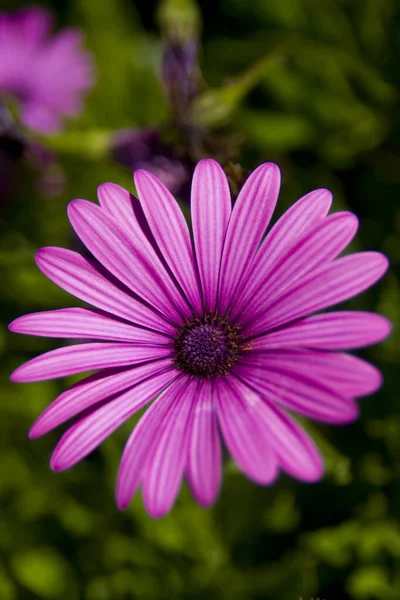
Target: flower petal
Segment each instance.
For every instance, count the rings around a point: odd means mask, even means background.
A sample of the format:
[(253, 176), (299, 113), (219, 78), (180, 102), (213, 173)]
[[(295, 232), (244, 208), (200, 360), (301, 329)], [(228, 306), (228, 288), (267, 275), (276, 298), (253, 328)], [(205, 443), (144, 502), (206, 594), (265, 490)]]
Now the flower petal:
[(300, 426), (283, 410), (272, 403), (266, 401), (259, 405), (259, 414), (265, 423), (268, 430), (268, 438), (270, 443), (274, 449), (280, 466), (288, 473), (292, 476), (303, 481), (310, 482), (314, 482), (320, 479), (323, 474), (323, 462), (319, 451), (312, 440)]
[(294, 282), (303, 277), (325, 263), (335, 259), (350, 242), (356, 232), (358, 225), (358, 219), (349, 212), (338, 212), (328, 217), (318, 224), (295, 244), (267, 270), (260, 272), (250, 288), (245, 290), (243, 300), (238, 300), (237, 305), (238, 314), (245, 320), (247, 314), (257, 314), (264, 306), (266, 296), (269, 303), (289, 286), (293, 286)]
[(20, 119), (25, 126), (41, 134), (46, 136), (54, 134), (61, 129), (62, 117), (59, 111), (48, 105), (40, 99), (34, 98), (25, 101), (21, 106)]
[(170, 385), (179, 374), (176, 370), (166, 370), (159, 374), (151, 376), (124, 394), (109, 402), (81, 419), (67, 430), (56, 447), (51, 458), (51, 467), (55, 472), (69, 468), (81, 460), (97, 447), (123, 423), (165, 388)]
[(37, 45), (42, 43), (42, 40), (51, 35), (51, 30), (54, 23), (54, 19), (52, 14), (46, 10), (38, 6), (33, 5), (31, 6), (27, 6), (20, 10), (14, 17), (14, 23), (16, 27), (13, 34), (15, 35), (17, 29), (19, 30), (19, 34), (29, 48), (31, 53)]
[(68, 207), (68, 215), (74, 229), (84, 244), (104, 267), (141, 298), (157, 309), (168, 318), (178, 323), (182, 322), (182, 316), (190, 316), (189, 308), (149, 243), (145, 246), (144, 237), (134, 236), (119, 224), (111, 215), (95, 204), (84, 200), (73, 200)]
[(193, 309), (200, 315), (202, 308), (202, 302), (192, 245), (189, 230), (181, 209), (172, 195), (162, 183), (152, 174), (143, 170), (137, 170), (134, 174), (134, 179), (140, 202), (153, 235), (172, 272), (185, 293)]
[(119, 223), (133, 234), (140, 238), (142, 245), (148, 248), (149, 242), (154, 251), (160, 256), (158, 248), (155, 243), (141, 206), (139, 200), (128, 191), (119, 185), (112, 183), (103, 183), (98, 188), (98, 197), (100, 206), (112, 215)]
[(101, 273), (98, 267), (94, 267), (91, 262), (76, 252), (56, 247), (47, 247), (39, 250), (36, 255), (36, 261), (39, 268), (48, 278), (60, 287), (76, 297), (100, 309), (140, 325), (170, 334), (175, 334), (175, 327), (167, 322), (165, 318), (116, 286), (112, 281)]
[(301, 347), (316, 348), (328, 350), (344, 350), (360, 348), (379, 342), (388, 336), (391, 330), (391, 323), (384, 317), (378, 314), (358, 311), (341, 311), (315, 315), (301, 320), (280, 330), (269, 333), (258, 338), (253, 339), (251, 345), (253, 350), (263, 350)]
[(225, 442), (233, 458), (240, 468), (248, 477), (261, 484), (271, 484), (276, 478), (278, 473), (276, 456), (268, 440), (267, 430), (260, 419), (258, 405), (263, 402), (260, 396), (254, 392), (240, 381), (228, 378), (215, 380), (215, 396), (218, 419)]
[(208, 506), (215, 501), (220, 489), (222, 470), (222, 458), (220, 438), (218, 430), (214, 394), (214, 382), (209, 380), (200, 380), (196, 394), (189, 431), (189, 439), (186, 472), (189, 485), (194, 496), (201, 505)]
[[(252, 298), (252, 290), (257, 286), (260, 274), (267, 274), (279, 258), (284, 255), (318, 223), (328, 214), (332, 201), (332, 195), (328, 190), (318, 189), (304, 196), (293, 205), (280, 217), (266, 237), (256, 255), (251, 268), (243, 280), (235, 295), (235, 299), (244, 293), (248, 298)], [(232, 308), (237, 315), (236, 301)], [(244, 299), (240, 304), (245, 304)]]
[(120, 371), (106, 370), (94, 374), (78, 382), (60, 395), (45, 409), (32, 426), (29, 432), (29, 437), (33, 439), (41, 436), (80, 413), (103, 401), (111, 400), (116, 394), (120, 395), (150, 376), (155, 376), (159, 373), (174, 366), (169, 358), (144, 364)]
[(121, 225), (125, 227), (133, 233), (135, 232), (134, 224), (136, 220), (135, 214), (133, 208), (133, 201), (134, 197), (124, 188), (116, 184), (108, 182), (100, 185), (98, 188), (98, 197), (100, 206), (115, 218)]
[(131, 342), (131, 343), (155, 345), (159, 344), (164, 345), (168, 343), (169, 338), (156, 332), (136, 327), (106, 315), (94, 309), (76, 308), (68, 308), (28, 314), (16, 319), (9, 325), (9, 329), (14, 332), (29, 335), (42, 336), (58, 338), (85, 338)]
[(166, 416), (174, 405), (182, 390), (181, 384), (177, 380), (167, 388), (152, 404), (146, 411), (137, 424), (128, 440), (123, 453), (120, 464), (117, 482), (116, 493), (116, 498), (118, 507), (123, 510), (128, 506), (141, 481), (144, 467), (150, 452), (156, 441), (158, 434), (161, 430), (165, 421)]
[(163, 516), (171, 509), (180, 487), (185, 465), (188, 436), (188, 426), (197, 384), (196, 380), (186, 379), (176, 393), (175, 401), (170, 408), (159, 429), (152, 449), (147, 457), (143, 477), (143, 499), (147, 510), (152, 517), (157, 518)]
[(234, 367), (234, 373), (269, 401), (274, 402), (313, 419), (330, 423), (346, 423), (355, 420), (358, 416), (358, 406), (352, 399), (344, 396), (332, 386), (328, 385), (326, 381), (310, 370), (300, 372), (294, 366), (276, 361), (268, 363), (264, 355), (253, 353), (240, 363)]
[(67, 376), (91, 370), (137, 364), (146, 361), (167, 357), (171, 353), (168, 347), (142, 346), (124, 343), (85, 343), (59, 348), (42, 354), (28, 361), (16, 369), (11, 375), (11, 379), (16, 382), (30, 382), (48, 380)]
[(261, 334), (271, 329), (307, 315), (344, 301), (360, 293), (371, 286), (383, 276), (388, 266), (388, 262), (385, 256), (377, 252), (362, 252), (340, 258), (321, 267), (284, 290), (283, 294), (275, 298), (270, 305), (267, 299), (259, 315), (251, 314), (243, 324), (246, 328), (245, 333), (248, 337)]
[(274, 370), (279, 373), (285, 373), (289, 371), (300, 376), (304, 373), (312, 375), (344, 397), (352, 398), (371, 394), (377, 391), (382, 383), (382, 375), (374, 366), (360, 358), (344, 353), (338, 353), (318, 351), (299, 350), (299, 351), (282, 350), (263, 354), (259, 361), (264, 363), (266, 369)]
[(256, 169), (246, 181), (236, 201), (228, 224), (221, 262), (218, 307), (222, 314), (227, 310), (236, 288), (241, 282), (248, 270), (257, 250), (274, 210), (278, 196), (280, 183), (280, 175), (278, 167), (271, 163), (265, 163)]
[(205, 159), (199, 162), (194, 172), (191, 196), (191, 210), (195, 250), (203, 292), (204, 303), (207, 310), (214, 310), (216, 306), (221, 257), (225, 235), (231, 211), (231, 196), (228, 182), (223, 170), (215, 160)]

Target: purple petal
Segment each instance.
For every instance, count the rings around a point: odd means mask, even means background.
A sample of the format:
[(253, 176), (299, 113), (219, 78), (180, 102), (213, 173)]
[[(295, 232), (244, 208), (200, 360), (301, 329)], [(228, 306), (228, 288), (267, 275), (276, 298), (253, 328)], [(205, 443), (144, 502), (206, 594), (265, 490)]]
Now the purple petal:
[(43, 435), (80, 413), (103, 401), (111, 399), (117, 394), (121, 395), (131, 388), (150, 376), (154, 376), (174, 366), (170, 359), (164, 359), (116, 372), (104, 371), (92, 375), (80, 381), (64, 392), (51, 403), (38, 418), (30, 429), (29, 436), (32, 439)]
[(142, 362), (167, 357), (171, 350), (165, 347), (138, 346), (126, 343), (84, 343), (60, 348), (45, 353), (34, 358), (17, 368), (11, 375), (11, 379), (16, 382), (30, 382), (53, 379), (67, 376), (91, 370), (132, 365)]
[(358, 219), (350, 213), (344, 212), (338, 212), (326, 218), (304, 236), (267, 270), (256, 274), (253, 285), (246, 287), (243, 299), (237, 302), (237, 310), (245, 322), (247, 314), (258, 313), (265, 303), (266, 296), (271, 303), (277, 295), (281, 295), (285, 288), (292, 285), (298, 280), (325, 263), (330, 261), (337, 257), (344, 248), (348, 245), (355, 234), (358, 226)]
[(26, 43), (34, 47), (38, 44), (41, 44), (45, 38), (49, 35), (54, 21), (53, 16), (50, 12), (38, 6), (31, 5), (33, 6), (27, 6), (20, 10), (14, 17), (18, 22), (21, 32)]
[(202, 380), (199, 384), (196, 394), (189, 431), (189, 440), (186, 471), (189, 485), (196, 500), (203, 506), (208, 506), (215, 501), (220, 489), (222, 470), (222, 459), (220, 438), (218, 430), (216, 411), (214, 400), (214, 382), (207, 380)]
[(294, 411), (316, 420), (331, 423), (346, 423), (355, 420), (358, 416), (358, 406), (353, 400), (341, 394), (332, 386), (327, 385), (326, 381), (319, 377), (318, 373), (314, 374), (311, 369), (301, 372), (292, 365), (288, 365), (278, 360), (272, 361), (271, 357), (266, 358), (264, 353), (251, 353), (242, 363), (235, 366), (234, 373), (249, 385), (253, 387), (259, 394), (271, 402), (275, 402)]
[(189, 308), (152, 248), (150, 244), (144, 245), (144, 236), (140, 237), (132, 235), (115, 220), (111, 215), (95, 204), (84, 200), (75, 200), (68, 205), (68, 216), (77, 234), (84, 244), (103, 266), (136, 294), (156, 308), (168, 318), (180, 323), (183, 316), (190, 316)]
[(153, 447), (162, 428), (166, 417), (174, 404), (182, 389), (179, 382), (175, 382), (160, 395), (146, 411), (137, 424), (127, 442), (121, 459), (117, 482), (116, 494), (117, 504), (120, 509), (125, 509), (129, 504), (138, 487), (141, 482), (143, 470), (150, 451)]
[(51, 467), (55, 472), (69, 468), (81, 460), (97, 447), (123, 423), (165, 388), (172, 383), (180, 373), (173, 370), (167, 370), (157, 375), (154, 375), (119, 397), (102, 406), (70, 427), (62, 437), (51, 456)]
[(285, 373), (289, 371), (293, 374), (301, 375), (305, 373), (309, 374), (333, 389), (339, 394), (345, 397), (359, 397), (376, 392), (382, 384), (382, 376), (378, 369), (369, 363), (357, 357), (344, 353), (338, 353), (318, 351), (298, 350), (282, 350), (263, 354), (259, 361), (263, 361), (265, 368), (281, 373)]
[(333, 262), (324, 265), (288, 288), (270, 304), (268, 298), (259, 314), (250, 315), (246, 323), (244, 320), (245, 332), (248, 337), (264, 333), (271, 329), (307, 315), (344, 301), (360, 293), (371, 286), (383, 276), (388, 266), (388, 262), (385, 256), (377, 252), (362, 252), (340, 258)]
[[(155, 242), (138, 199), (131, 194), (119, 185), (112, 183), (103, 183), (98, 188), (98, 197), (100, 206), (112, 215), (122, 226), (126, 228), (139, 239), (141, 244), (153, 255), (154, 250), (158, 256), (163, 258)], [(149, 250), (149, 243), (151, 247)]]
[(316, 481), (322, 477), (323, 471), (323, 464), (319, 451), (313, 442), (301, 427), (281, 409), (272, 403), (265, 400), (257, 405), (259, 417), (266, 426), (268, 433), (268, 440), (274, 450), (280, 466), (291, 475), (303, 481), (312, 482)]
[(150, 515), (155, 518), (163, 516), (171, 509), (180, 487), (184, 471), (188, 438), (188, 426), (197, 385), (197, 380), (188, 379), (182, 383), (181, 387), (176, 392), (175, 402), (170, 408), (159, 429), (152, 449), (147, 457), (143, 477), (143, 497), (146, 508)]
[(209, 159), (204, 159), (198, 163), (193, 176), (191, 199), (191, 210), (195, 250), (203, 292), (204, 303), (207, 310), (214, 310), (216, 305), (221, 257), (225, 234), (231, 212), (231, 197), (228, 182), (224, 172), (216, 161)]
[(103, 183), (98, 188), (98, 197), (100, 206), (108, 212), (123, 226), (133, 233), (136, 231), (134, 226), (136, 219), (132, 203), (132, 195), (125, 188), (113, 183)]
[(84, 338), (131, 342), (139, 344), (164, 345), (168, 343), (169, 338), (156, 332), (136, 327), (100, 313), (93, 309), (77, 308), (68, 308), (56, 310), (39, 312), (22, 316), (16, 319), (9, 325), (9, 329), (14, 332), (29, 335), (63, 338)]
[(323, 476), (323, 462), (319, 451), (314, 443), (302, 428), (290, 417), (285, 412), (272, 403), (265, 402), (262, 407), (260, 414), (264, 420), (269, 430), (269, 440), (274, 449), (278, 459), (279, 465), (288, 473), (292, 476), (303, 481), (310, 482), (318, 481)]
[(221, 314), (227, 310), (236, 288), (241, 282), (248, 270), (257, 250), (274, 210), (278, 196), (280, 183), (280, 175), (278, 167), (271, 163), (265, 163), (256, 169), (246, 181), (235, 203), (227, 229), (221, 262), (221, 267), (218, 306)]
[(22, 105), (20, 118), (25, 126), (44, 135), (49, 135), (60, 131), (62, 123), (62, 116), (58, 109), (55, 110), (39, 99), (33, 99), (35, 100), (27, 101)]
[(261, 397), (238, 380), (233, 381), (229, 378), (215, 380), (215, 396), (218, 419), (224, 439), (230, 453), (237, 464), (248, 477), (261, 484), (271, 484), (276, 478), (278, 473), (276, 457), (268, 438), (268, 432), (260, 419), (258, 405), (262, 403)]
[[(289, 252), (291, 248), (320, 222), (328, 214), (332, 201), (332, 195), (328, 190), (321, 189), (311, 192), (299, 200), (286, 211), (279, 219), (268, 234), (257, 253), (251, 268), (237, 292), (236, 297), (243, 292), (247, 298), (253, 297), (248, 292), (258, 285), (260, 274), (266, 275), (279, 258)], [(233, 310), (238, 314), (235, 303)], [(243, 299), (241, 304), (245, 304)]]
[(52, 281), (60, 287), (80, 299), (110, 313), (128, 320), (139, 325), (155, 329), (171, 335), (175, 333), (175, 327), (166, 321), (163, 317), (120, 289), (99, 272), (89, 261), (76, 252), (56, 247), (47, 247), (38, 251), (36, 255), (36, 262), (41, 271)]
[(140, 202), (153, 235), (171, 270), (185, 293), (193, 309), (199, 314), (202, 310), (202, 303), (189, 229), (179, 205), (164, 185), (152, 174), (143, 170), (137, 170), (134, 175), (134, 179)]
[(316, 315), (304, 319), (282, 329), (252, 340), (251, 347), (255, 350), (263, 350), (300, 347), (311, 347), (328, 350), (345, 350), (359, 348), (377, 343), (387, 337), (391, 330), (391, 323), (384, 317), (374, 313), (351, 311), (342, 311)]

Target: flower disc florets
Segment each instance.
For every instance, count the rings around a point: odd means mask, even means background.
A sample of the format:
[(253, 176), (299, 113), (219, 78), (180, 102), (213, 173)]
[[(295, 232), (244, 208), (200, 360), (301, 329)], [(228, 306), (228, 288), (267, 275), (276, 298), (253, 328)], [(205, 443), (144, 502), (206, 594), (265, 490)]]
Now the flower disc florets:
[(228, 374), (232, 366), (238, 359), (243, 349), (243, 340), (239, 324), (230, 324), (226, 317), (219, 317), (211, 314), (201, 318), (195, 318), (181, 328), (175, 341), (176, 361), (177, 367), (189, 374), (200, 377), (209, 378)]

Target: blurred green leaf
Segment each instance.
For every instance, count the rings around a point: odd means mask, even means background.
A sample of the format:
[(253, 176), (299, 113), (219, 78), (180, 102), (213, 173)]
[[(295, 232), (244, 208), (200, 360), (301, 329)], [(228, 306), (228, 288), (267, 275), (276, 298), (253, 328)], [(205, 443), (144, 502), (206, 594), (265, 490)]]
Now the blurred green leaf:
[(265, 152), (267, 149), (271, 151), (286, 151), (306, 145), (312, 140), (314, 133), (312, 127), (304, 117), (282, 113), (276, 113), (264, 111), (258, 111), (242, 110), (238, 116), (239, 128), (239, 132), (254, 146)]
[(24, 587), (37, 594), (42, 598), (57, 598), (67, 587), (68, 570), (62, 558), (50, 548), (39, 547), (31, 550), (26, 550), (12, 557), (12, 564), (17, 578)]
[(261, 79), (273, 64), (282, 60), (282, 55), (279, 51), (272, 52), (267, 56), (249, 69), (244, 73), (234, 79), (221, 88), (208, 90), (204, 92), (195, 100), (193, 110), (193, 119), (196, 124), (204, 126), (214, 127), (218, 127), (227, 123), (233, 116), (244, 98), (250, 91)]

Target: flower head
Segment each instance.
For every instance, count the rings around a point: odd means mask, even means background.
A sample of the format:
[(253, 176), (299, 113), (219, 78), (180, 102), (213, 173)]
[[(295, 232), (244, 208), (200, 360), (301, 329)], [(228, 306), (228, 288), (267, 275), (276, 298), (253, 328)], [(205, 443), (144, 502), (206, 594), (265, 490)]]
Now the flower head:
[(90, 56), (81, 48), (81, 32), (75, 29), (67, 29), (50, 38), (52, 21), (50, 13), (40, 8), (32, 6), (14, 14), (0, 13), (0, 93), (15, 98), (21, 105), (20, 117), (25, 126), (41, 133), (50, 134), (60, 129), (63, 117), (77, 115), (81, 110), (82, 95), (93, 85), (93, 70)]
[(328, 215), (332, 195), (326, 190), (313, 191), (298, 201), (282, 216), (263, 239), (278, 197), (280, 178), (278, 167), (267, 163), (255, 170), (245, 183), (232, 209), (228, 182), (219, 164), (209, 159), (199, 162), (193, 177), (191, 206), (193, 238), (177, 203), (159, 179), (144, 170), (134, 173), (139, 200), (115, 184), (103, 184), (98, 191), (100, 206), (80, 199), (69, 204), (68, 214), (75, 231), (97, 262), (63, 248), (42, 248), (37, 255), (37, 264), (47, 278), (95, 308), (74, 308), (36, 313), (18, 318), (9, 326), (12, 331), (26, 334), (92, 340), (44, 353), (21, 366), (11, 375), (14, 381), (40, 381), (92, 370), (99, 370), (60, 395), (35, 422), (29, 434), (34, 439), (72, 418), (78, 417), (61, 439), (50, 459), (53, 470), (68, 469), (92, 451), (128, 418), (152, 400), (127, 442), (120, 465), (117, 487), (117, 506), (125, 508), (140, 485), (148, 512), (156, 518), (171, 510), (184, 474), (197, 501), (205, 506), (214, 502), (219, 491), (222, 469), (221, 439), (242, 471), (253, 480), (264, 485), (273, 483), (281, 470), (310, 483), (322, 477), (323, 464), (316, 446), (285, 409), (319, 421), (338, 424), (352, 422), (358, 415), (357, 397), (373, 393), (381, 384), (380, 372), (366, 362), (343, 351), (379, 342), (391, 330), (386, 318), (372, 313), (347, 311), (319, 313), (323, 309), (347, 300), (375, 283), (387, 269), (387, 259), (378, 252), (363, 252), (337, 258), (356, 233), (358, 219), (348, 211)]

